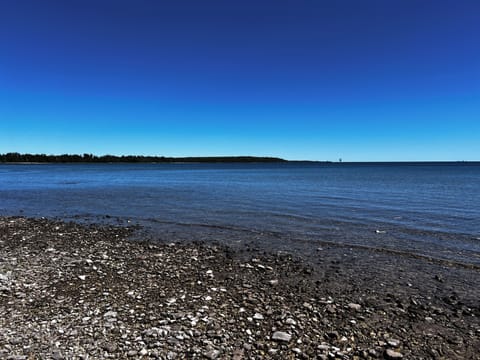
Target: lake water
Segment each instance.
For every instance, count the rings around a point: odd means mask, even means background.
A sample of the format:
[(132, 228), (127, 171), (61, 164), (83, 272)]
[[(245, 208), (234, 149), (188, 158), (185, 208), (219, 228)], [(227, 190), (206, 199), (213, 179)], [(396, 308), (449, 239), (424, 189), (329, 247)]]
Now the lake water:
[(480, 164), (457, 163), (445, 164), (315, 164), (287, 163), (283, 164), (86, 164), (0, 165), (0, 215), (16, 215), (57, 217), (98, 222), (119, 218), (144, 225), (152, 237), (165, 241), (188, 240), (218, 241), (230, 244), (250, 243), (261, 248), (310, 251), (327, 242), (387, 249), (480, 265)]

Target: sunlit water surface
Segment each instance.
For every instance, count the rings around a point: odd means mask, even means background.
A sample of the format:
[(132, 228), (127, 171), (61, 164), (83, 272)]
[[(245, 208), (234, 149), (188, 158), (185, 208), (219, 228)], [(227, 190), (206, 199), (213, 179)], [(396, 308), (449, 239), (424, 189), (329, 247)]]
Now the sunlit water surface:
[(151, 235), (161, 240), (198, 240), (217, 241), (229, 244), (249, 242), (271, 249), (316, 249), (322, 241), (387, 249), (480, 265), (480, 165), (463, 163), (449, 164), (287, 164), (88, 164), (0, 165), (0, 214), (57, 217), (98, 222), (117, 217), (144, 225)]

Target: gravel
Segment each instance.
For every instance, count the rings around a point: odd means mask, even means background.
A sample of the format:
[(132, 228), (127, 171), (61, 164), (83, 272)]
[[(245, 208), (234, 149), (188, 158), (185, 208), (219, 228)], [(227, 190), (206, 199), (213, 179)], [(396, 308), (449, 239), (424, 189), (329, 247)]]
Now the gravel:
[[(359, 251), (354, 254), (370, 264), (369, 271), (358, 272), (350, 258), (340, 263), (327, 246), (318, 255), (324, 263), (314, 266), (290, 254), (243, 252), (216, 245), (195, 243), (157, 244), (129, 240), (135, 229), (122, 227), (85, 225), (40, 219), (2, 217), (0, 224), (0, 358), (17, 359), (94, 359), (102, 358), (203, 359), (306, 359), (423, 358), (476, 359), (480, 345), (480, 312), (477, 269), (456, 269), (450, 266), (424, 263), (418, 272), (420, 259), (403, 260), (394, 267), (384, 267), (375, 254)], [(443, 282), (434, 279), (437, 272)]]

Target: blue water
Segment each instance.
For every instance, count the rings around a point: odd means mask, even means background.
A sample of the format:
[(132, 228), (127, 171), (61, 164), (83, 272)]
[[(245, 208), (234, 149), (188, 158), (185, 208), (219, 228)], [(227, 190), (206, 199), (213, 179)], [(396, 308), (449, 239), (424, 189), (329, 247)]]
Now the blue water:
[(234, 244), (247, 242), (274, 249), (314, 249), (324, 242), (329, 242), (394, 250), (470, 263), (480, 264), (480, 165), (464, 163), (439, 164), (288, 164), (98, 164), (0, 165), (0, 215), (17, 215), (73, 218), (98, 222), (106, 215), (144, 225), (161, 240), (211, 240)]

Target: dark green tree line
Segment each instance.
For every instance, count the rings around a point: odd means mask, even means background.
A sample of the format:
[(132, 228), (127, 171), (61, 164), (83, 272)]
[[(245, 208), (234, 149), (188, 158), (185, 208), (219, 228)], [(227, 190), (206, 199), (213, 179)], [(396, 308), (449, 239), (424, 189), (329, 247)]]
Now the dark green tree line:
[(285, 162), (286, 160), (280, 158), (270, 157), (239, 156), (211, 157), (175, 157), (153, 156), (129, 155), (118, 156), (112, 155), (107, 155), (99, 156), (86, 153), (82, 155), (74, 154), (50, 155), (42, 154), (23, 154), (12, 152), (13, 153), (0, 154), (0, 162), (7, 163), (162, 163), (185, 162), (208, 163), (236, 162), (240, 163), (255, 162)]

